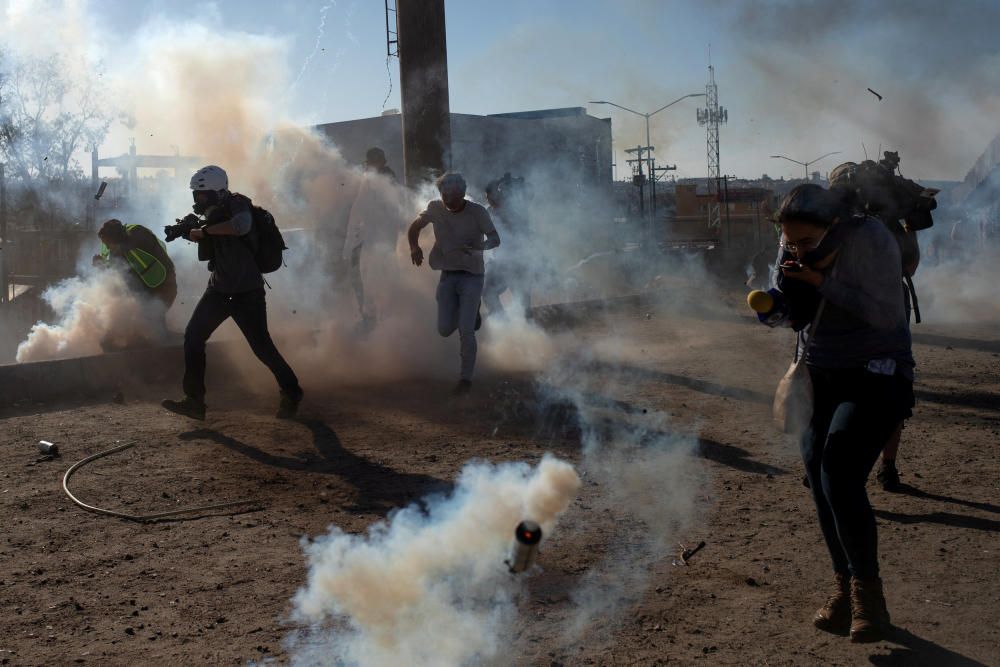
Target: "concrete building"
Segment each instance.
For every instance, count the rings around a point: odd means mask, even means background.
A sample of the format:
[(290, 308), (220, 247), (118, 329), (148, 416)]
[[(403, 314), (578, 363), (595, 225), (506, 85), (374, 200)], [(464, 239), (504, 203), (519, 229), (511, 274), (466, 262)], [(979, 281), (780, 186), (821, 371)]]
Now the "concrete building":
[[(768, 221), (772, 210), (773, 190), (761, 187), (745, 187), (732, 184), (723, 187), (721, 195), (710, 193), (704, 187), (694, 183), (677, 183), (674, 188), (675, 215), (666, 224), (666, 242), (671, 243), (682, 241), (713, 241), (726, 247), (756, 249), (772, 242), (775, 236), (772, 224)], [(720, 227), (708, 227), (709, 206), (718, 197), (723, 200)]]
[[(462, 172), (478, 196), (489, 181), (500, 177), (506, 172), (538, 181), (543, 178), (545, 186), (564, 191), (589, 191), (610, 194), (612, 180), (611, 121), (588, 116), (582, 106), (481, 116), (468, 114), (451, 113), (452, 160), (451, 169)], [(403, 160), (401, 115), (389, 113), (382, 116), (320, 125), (316, 127), (336, 144), (348, 162), (358, 164), (362, 162), (368, 147), (379, 146), (385, 151), (390, 167), (400, 174)]]

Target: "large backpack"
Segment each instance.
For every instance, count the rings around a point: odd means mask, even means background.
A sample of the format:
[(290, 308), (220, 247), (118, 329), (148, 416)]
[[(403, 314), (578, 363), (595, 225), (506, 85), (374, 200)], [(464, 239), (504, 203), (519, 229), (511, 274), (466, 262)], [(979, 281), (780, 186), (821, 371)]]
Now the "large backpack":
[(849, 162), (839, 165), (830, 172), (830, 188), (846, 187), (853, 191), (859, 212), (879, 218), (892, 233), (900, 248), (904, 275), (911, 278), (919, 264), (920, 252), (916, 232), (929, 228), (934, 224), (930, 212), (936, 208), (936, 189), (924, 187), (915, 182), (894, 173), (893, 169), (898, 163), (898, 155), (887, 151), (885, 160), (879, 163), (869, 160), (858, 163)]
[(257, 234), (257, 246), (255, 254), (255, 260), (261, 273), (270, 273), (279, 269), (283, 264), (283, 252), (287, 249), (282, 236), (271, 213), (261, 207), (253, 205), (252, 210), (253, 224)]
[(876, 217), (883, 222), (896, 240), (900, 250), (904, 279), (908, 289), (907, 295), (915, 313), (916, 321), (920, 323), (920, 314), (912, 279), (920, 260), (920, 253), (917, 232), (931, 227), (934, 223), (930, 212), (936, 208), (937, 189), (924, 187), (895, 173), (899, 162), (897, 153), (887, 151), (883, 160), (877, 163), (871, 160), (866, 160), (860, 163), (847, 162), (834, 168), (829, 175), (831, 188), (846, 188), (852, 191), (858, 212)]

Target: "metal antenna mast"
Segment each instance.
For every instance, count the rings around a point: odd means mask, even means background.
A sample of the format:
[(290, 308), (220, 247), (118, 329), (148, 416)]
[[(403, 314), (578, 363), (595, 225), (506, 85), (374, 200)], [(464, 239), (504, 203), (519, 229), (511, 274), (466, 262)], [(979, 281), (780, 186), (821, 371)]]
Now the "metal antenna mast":
[(718, 105), (718, 91), (714, 76), (714, 67), (709, 63), (709, 81), (706, 87), (706, 107), (697, 110), (697, 119), (699, 124), (707, 127), (708, 188), (710, 193), (717, 195), (710, 204), (708, 221), (710, 227), (718, 227), (721, 223), (719, 196), (720, 190), (720, 161), (719, 126), (728, 122), (728, 111)]

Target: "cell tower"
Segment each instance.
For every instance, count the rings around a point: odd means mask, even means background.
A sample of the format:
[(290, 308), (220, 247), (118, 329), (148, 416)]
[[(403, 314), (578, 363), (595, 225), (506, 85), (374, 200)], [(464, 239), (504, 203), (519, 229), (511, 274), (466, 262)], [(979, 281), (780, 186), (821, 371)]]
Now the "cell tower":
[(718, 227), (721, 221), (720, 205), (718, 195), (720, 187), (720, 163), (719, 126), (728, 122), (728, 111), (718, 105), (718, 89), (714, 77), (714, 67), (709, 63), (709, 81), (706, 87), (706, 107), (697, 110), (697, 120), (700, 125), (706, 126), (707, 131), (708, 188), (710, 193), (717, 195), (710, 204), (708, 221), (710, 227)]

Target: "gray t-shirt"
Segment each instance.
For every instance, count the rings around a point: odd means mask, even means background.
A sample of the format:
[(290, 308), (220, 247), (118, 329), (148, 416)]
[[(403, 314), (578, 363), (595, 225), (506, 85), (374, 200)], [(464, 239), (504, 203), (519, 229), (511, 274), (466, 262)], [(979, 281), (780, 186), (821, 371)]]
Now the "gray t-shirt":
[[(428, 259), (431, 268), (437, 270), (462, 271), (482, 276), (485, 272), (483, 254), (484, 248), (499, 245), (499, 238), (489, 213), (483, 206), (467, 200), (464, 208), (457, 212), (449, 211), (439, 199), (428, 203), (427, 208), (418, 216), (433, 224), (435, 235), (435, 242)], [(489, 238), (491, 242), (488, 247), (484, 238)]]

